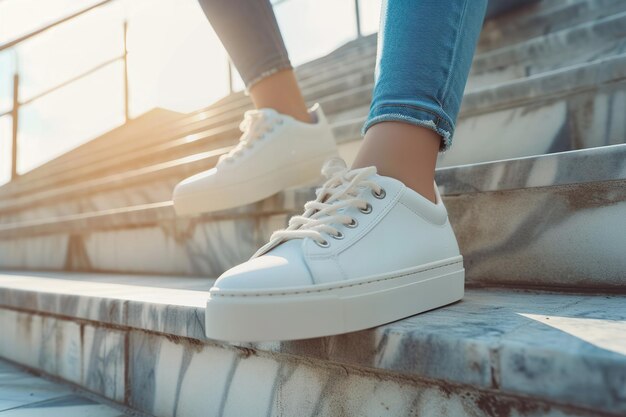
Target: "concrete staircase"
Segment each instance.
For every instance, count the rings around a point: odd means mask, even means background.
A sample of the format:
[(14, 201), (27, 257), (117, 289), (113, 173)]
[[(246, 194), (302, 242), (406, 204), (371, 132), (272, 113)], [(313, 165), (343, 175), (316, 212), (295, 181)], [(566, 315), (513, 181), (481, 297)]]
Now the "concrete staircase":
[[(156, 416), (427, 415), (476, 416), (619, 416), (626, 412), (626, 2), (615, 0), (545, 0), (486, 22), (462, 106), (453, 149), (441, 156), (437, 178), (465, 258), (468, 288), (465, 300), (452, 306), (366, 331), (336, 337), (285, 343), (227, 345), (204, 338), (204, 303), (213, 278), (231, 266), (246, 259), (312, 197), (313, 188), (291, 189), (258, 204), (201, 216), (176, 218), (171, 205), (171, 190), (180, 179), (210, 167), (237, 142), (237, 124), (251, 104), (243, 94), (233, 94), (194, 114), (176, 114), (158, 110), (60, 157), (0, 188), (0, 357), (62, 379), (138, 411)], [(308, 102), (320, 101), (331, 121), (342, 153), (348, 161), (354, 158), (372, 89), (376, 39), (372, 35), (349, 43), (326, 56), (297, 69)]]

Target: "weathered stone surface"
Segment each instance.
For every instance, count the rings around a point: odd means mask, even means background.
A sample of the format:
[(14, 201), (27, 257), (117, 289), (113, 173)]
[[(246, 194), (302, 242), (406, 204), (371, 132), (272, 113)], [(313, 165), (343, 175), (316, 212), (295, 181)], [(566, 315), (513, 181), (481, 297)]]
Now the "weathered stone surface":
[(468, 89), (471, 90), (481, 86), (521, 78), (562, 67), (566, 61), (568, 65), (596, 60), (604, 56), (618, 55), (626, 50), (626, 14), (623, 12), (596, 20), (586, 21), (580, 25), (553, 32), (527, 40), (518, 44), (481, 54), (477, 54), (472, 66), (472, 75), (468, 81)]
[(481, 285), (545, 286), (550, 285), (580, 289), (614, 288), (620, 291), (625, 290), (624, 273), (626, 269), (626, 259), (623, 255), (626, 244), (626, 224), (623, 220), (626, 213), (626, 180), (601, 184), (585, 184), (481, 194), (477, 193), (448, 198), (446, 202), (464, 257), (468, 282)]
[[(362, 402), (373, 395), (390, 408), (390, 415), (404, 415), (409, 409), (428, 414), (442, 407), (458, 407), (460, 415), (501, 415), (484, 407), (511, 407), (514, 415), (590, 415), (601, 411), (613, 416), (626, 412), (626, 397), (623, 390), (626, 367), (626, 298), (622, 295), (561, 294), (507, 290), (468, 290), (462, 302), (376, 328), (339, 336), (301, 341), (230, 345), (204, 339), (204, 306), (210, 281), (161, 277), (86, 275), (30, 276), (4, 273), (0, 277), (0, 318), (4, 332), (0, 344), (0, 356), (75, 382), (101, 394), (155, 415), (192, 415), (209, 410), (228, 410), (224, 415), (242, 416), (261, 409), (279, 415), (281, 410), (305, 404), (325, 415), (341, 404), (347, 415), (357, 415), (376, 403)], [(209, 387), (203, 395), (196, 395), (198, 386)], [(28, 309), (19, 313), (10, 308)]]
[[(213, 283), (213, 279), (156, 276), (152, 277), (127, 275), (40, 273), (22, 274), (15, 272), (0, 274), (0, 305), (16, 308), (25, 308), (45, 314), (96, 322), (102, 325), (125, 326), (180, 336), (200, 339), (204, 338), (204, 308), (206, 301), (206, 293)], [(83, 337), (89, 336), (82, 352), (89, 356), (100, 357), (98, 350), (102, 348), (104, 335), (93, 329), (82, 329)], [(36, 321), (26, 326), (34, 332), (23, 336), (27, 341), (30, 336), (39, 338), (42, 322)], [(8, 333), (21, 331), (10, 317), (4, 322)], [(16, 354), (24, 353), (43, 344), (39, 339), (33, 339), (33, 346), (23, 350), (17, 345)], [(116, 339), (108, 345), (115, 349), (121, 342)], [(98, 373), (98, 362), (94, 362), (95, 369)], [(100, 342), (92, 343), (98, 337)], [(13, 349), (7, 345), (5, 349)]]
[(437, 169), (436, 177), (442, 196), (452, 196), (475, 193), (498, 192), (519, 189), (525, 189), (626, 180), (626, 145), (621, 144), (574, 151), (460, 166)]
[(532, 5), (526, 9), (511, 13), (501, 18), (486, 22), (478, 47), (479, 52), (503, 47), (534, 37), (542, 35), (548, 32), (560, 30), (587, 21), (599, 19), (625, 10), (624, 2), (612, 0), (590, 0), (554, 1), (542, 1), (537, 4)]
[[(154, 336), (133, 332), (131, 339), (134, 360), (131, 381), (138, 383), (133, 387), (132, 406), (162, 416), (184, 415), (189, 416), (219, 415), (228, 416), (284, 416), (288, 415), (347, 416), (493, 416), (511, 415), (522, 416), (591, 416), (596, 411), (585, 411), (579, 408), (552, 404), (532, 398), (523, 398), (492, 391), (386, 374), (382, 375), (329, 362), (263, 354), (255, 351), (226, 349), (209, 345), (201, 347), (181, 341), (173, 342)], [(192, 395), (193, 387), (211, 387), (205, 395)], [(154, 370), (147, 375), (145, 369)]]

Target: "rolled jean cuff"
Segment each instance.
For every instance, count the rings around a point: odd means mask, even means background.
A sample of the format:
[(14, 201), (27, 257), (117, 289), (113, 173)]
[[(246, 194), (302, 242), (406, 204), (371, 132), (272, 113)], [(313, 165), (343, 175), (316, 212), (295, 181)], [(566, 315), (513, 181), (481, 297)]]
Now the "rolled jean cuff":
[(371, 109), (368, 117), (362, 129), (363, 136), (370, 127), (378, 123), (391, 121), (402, 122), (431, 129), (440, 135), (442, 139), (439, 151), (443, 152), (447, 150), (451, 147), (454, 130), (454, 125), (448, 120), (432, 110), (411, 105), (401, 104), (397, 105), (382, 105)]
[(284, 56), (276, 56), (257, 65), (247, 75), (241, 75), (246, 87), (246, 94), (248, 94), (249, 90), (252, 86), (265, 78), (270, 76), (280, 71), (293, 69), (289, 59)]

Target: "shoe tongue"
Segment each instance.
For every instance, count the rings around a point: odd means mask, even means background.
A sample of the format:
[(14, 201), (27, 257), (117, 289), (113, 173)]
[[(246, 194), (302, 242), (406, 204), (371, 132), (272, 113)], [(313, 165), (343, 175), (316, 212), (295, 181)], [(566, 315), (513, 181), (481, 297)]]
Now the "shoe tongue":
[(325, 162), (322, 168), (322, 173), (328, 180), (335, 174), (343, 170), (346, 170), (347, 168), (346, 162), (340, 157), (332, 158)]
[(261, 108), (263, 109), (258, 109), (246, 111), (244, 115), (244, 120), (243, 124), (249, 129), (260, 122), (264, 120), (269, 120), (276, 117), (279, 113), (275, 110), (270, 108)]
[(279, 243), (265, 252), (264, 255), (284, 256), (291, 254), (301, 254), (302, 251), (300, 249), (304, 238), (298, 238), (296, 239), (292, 239)]
[(303, 238), (300, 238), (296, 239), (291, 239), (283, 242), (279, 244), (273, 248), (268, 251), (268, 253), (277, 254), (283, 253), (283, 252), (287, 251), (296, 250), (302, 243)]
[(258, 114), (260, 114), (265, 118), (272, 118), (278, 115), (279, 114), (276, 110), (269, 108), (262, 108), (257, 110)]
[(246, 112), (246, 115), (240, 127), (244, 133), (241, 139), (246, 139), (249, 137), (254, 137), (256, 133), (257, 129), (266, 124), (266, 121), (275, 118), (278, 113), (274, 109), (264, 108), (263, 109), (253, 110)]

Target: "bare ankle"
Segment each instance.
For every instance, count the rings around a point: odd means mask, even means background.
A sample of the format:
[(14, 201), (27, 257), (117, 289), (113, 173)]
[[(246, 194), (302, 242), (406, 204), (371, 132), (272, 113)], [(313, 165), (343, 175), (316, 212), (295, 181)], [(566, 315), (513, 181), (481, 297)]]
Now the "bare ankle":
[(290, 116), (299, 121), (306, 123), (312, 122), (294, 74), (292, 70), (284, 70), (271, 75), (254, 84), (250, 89), (250, 95), (256, 108), (271, 108), (282, 114)]
[(382, 122), (371, 127), (367, 132), (360, 150), (353, 164), (353, 169), (368, 166), (376, 166), (379, 174), (400, 180), (407, 186), (432, 202), (436, 202), (434, 187), (434, 177), (436, 161), (441, 140), (440, 136), (435, 132), (427, 128), (399, 122)]

